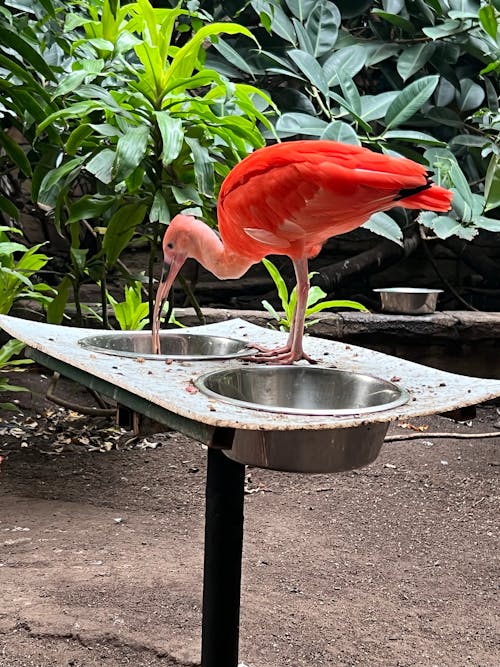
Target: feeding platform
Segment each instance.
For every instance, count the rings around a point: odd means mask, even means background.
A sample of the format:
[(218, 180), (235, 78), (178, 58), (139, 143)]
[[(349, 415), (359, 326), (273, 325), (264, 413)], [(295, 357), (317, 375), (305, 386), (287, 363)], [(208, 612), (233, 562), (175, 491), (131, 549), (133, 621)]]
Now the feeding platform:
[[(310, 367), (305, 361), (291, 367), (260, 366), (238, 358), (251, 343), (273, 347), (284, 343), (284, 335), (237, 319), (162, 335), (183, 338), (175, 352), (162, 345), (162, 355), (152, 357), (149, 332), (104, 333), (89, 329), (54, 326), (0, 315), (0, 327), (28, 346), (30, 356), (41, 364), (114, 399), (137, 412), (208, 445), (201, 667), (238, 667), (238, 650), (245, 463), (298, 472), (333, 472), (363, 466), (376, 458), (390, 421), (451, 411), (500, 397), (500, 381), (455, 375), (345, 343), (305, 337), (305, 351), (319, 363)], [(199, 341), (188, 337), (200, 336), (223, 341), (216, 353), (192, 354)], [(225, 341), (237, 341), (236, 347), (227, 351)], [(143, 341), (137, 348), (134, 338)]]

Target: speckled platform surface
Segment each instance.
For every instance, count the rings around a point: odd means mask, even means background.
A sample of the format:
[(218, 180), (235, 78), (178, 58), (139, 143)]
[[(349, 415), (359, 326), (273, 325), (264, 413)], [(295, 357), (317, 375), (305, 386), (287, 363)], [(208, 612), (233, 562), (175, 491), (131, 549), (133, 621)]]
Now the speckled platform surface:
[[(469, 377), (448, 373), (367, 349), (338, 342), (305, 337), (304, 349), (323, 366), (364, 373), (397, 383), (411, 393), (410, 401), (406, 405), (369, 415), (319, 416), (280, 414), (240, 407), (209, 398), (194, 388), (193, 380), (206, 372), (237, 366), (245, 362), (236, 359), (224, 361), (173, 361), (167, 364), (163, 361), (132, 359), (86, 350), (77, 343), (81, 338), (103, 332), (93, 329), (65, 327), (34, 322), (9, 316), (0, 316), (0, 327), (27, 345), (71, 366), (87, 372), (173, 413), (203, 424), (214, 426), (256, 430), (298, 430), (344, 428), (372, 422), (384, 422), (446, 412), (457, 408), (481, 403), (500, 396), (500, 381)], [(287, 335), (249, 324), (239, 318), (215, 324), (189, 328), (193, 332), (231, 337), (272, 347), (284, 342)]]

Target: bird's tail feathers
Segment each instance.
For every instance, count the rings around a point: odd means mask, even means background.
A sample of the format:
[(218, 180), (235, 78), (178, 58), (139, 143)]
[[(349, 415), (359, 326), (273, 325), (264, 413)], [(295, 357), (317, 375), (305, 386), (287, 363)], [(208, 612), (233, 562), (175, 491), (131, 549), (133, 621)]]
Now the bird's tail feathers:
[(398, 204), (409, 209), (422, 209), (440, 212), (445, 212), (450, 210), (453, 193), (449, 190), (435, 184), (431, 184), (430, 187), (406, 197), (400, 199)]

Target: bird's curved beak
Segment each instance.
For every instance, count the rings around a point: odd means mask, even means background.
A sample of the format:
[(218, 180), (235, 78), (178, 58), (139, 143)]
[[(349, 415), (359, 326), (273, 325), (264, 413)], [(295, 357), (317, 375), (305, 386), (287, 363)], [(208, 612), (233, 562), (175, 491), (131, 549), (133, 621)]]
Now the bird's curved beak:
[(156, 295), (153, 314), (152, 331), (152, 345), (153, 353), (160, 354), (160, 341), (159, 334), (161, 313), (165, 302), (176, 278), (185, 261), (184, 257), (178, 256), (170, 263), (164, 262), (159, 284)]

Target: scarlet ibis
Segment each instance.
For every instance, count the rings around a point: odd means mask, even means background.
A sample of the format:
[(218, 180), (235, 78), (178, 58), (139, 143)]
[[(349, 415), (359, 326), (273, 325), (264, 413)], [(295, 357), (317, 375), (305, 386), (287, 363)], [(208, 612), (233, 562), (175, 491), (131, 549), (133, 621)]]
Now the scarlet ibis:
[(191, 216), (180, 214), (171, 219), (163, 239), (164, 266), (156, 298), (153, 321), (153, 349), (159, 353), (159, 321), (161, 309), (179, 271), (187, 258), (194, 258), (219, 279), (239, 278), (253, 265), (268, 255), (287, 255), (293, 263), (297, 281), (297, 305), (287, 345), (273, 350), (261, 350), (256, 360), (284, 364), (303, 359), (311, 360), (303, 349), (303, 330), (309, 288), (308, 259), (316, 256), (328, 238), (353, 230), (366, 222), (373, 213), (387, 210), (400, 206), (408, 209), (449, 210), (452, 192), (432, 182), (424, 166), (406, 158), (384, 155), (362, 147), (323, 140), (304, 140), (277, 144), (259, 149), (245, 158), (230, 171), (221, 186), (217, 211), (220, 237), (203, 222)]

